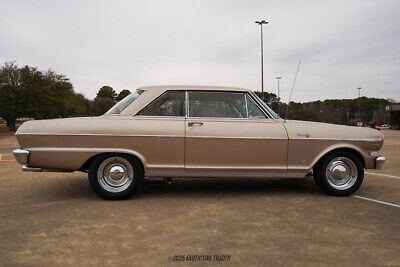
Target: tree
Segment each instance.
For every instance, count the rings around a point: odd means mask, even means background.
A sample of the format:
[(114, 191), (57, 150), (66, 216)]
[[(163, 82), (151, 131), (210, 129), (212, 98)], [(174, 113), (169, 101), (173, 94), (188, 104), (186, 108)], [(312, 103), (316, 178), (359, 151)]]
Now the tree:
[(0, 69), (0, 116), (5, 119), (10, 130), (15, 130), (16, 119), (24, 116), (36, 119), (41, 119), (89, 115), (90, 111), (91, 102), (81, 94), (76, 94), (72, 85), (66, 77), (51, 70), (43, 72), (34, 67), (26, 66), (20, 68), (13, 62), (6, 62)]
[(105, 98), (109, 98), (113, 100), (115, 100), (117, 99), (117, 95), (113, 88), (109, 86), (104, 86), (100, 88), (96, 96), (96, 98), (101, 98), (99, 97)]
[(110, 109), (115, 104), (117, 97), (117, 95), (113, 88), (109, 86), (104, 86), (99, 89), (99, 90), (93, 103), (92, 108), (92, 114), (96, 116), (102, 115)]
[[(280, 102), (280, 98), (278, 98), (276, 94), (267, 92), (264, 92), (264, 97), (263, 101), (276, 112), (280, 112), (280, 111), (282, 108), (282, 106)], [(255, 93), (258, 97), (262, 98), (262, 92), (256, 91)]]
[(118, 101), (120, 101), (121, 100), (127, 96), (131, 93), (129, 90), (125, 89), (121, 91), (118, 95), (116, 99)]
[(15, 130), (16, 119), (23, 114), (21, 99), (22, 100), (20, 87), (21, 81), (21, 73), (17, 65), (13, 62), (8, 62), (0, 68), (0, 116), (6, 120), (7, 125), (11, 130)]
[(78, 93), (73, 95), (69, 98), (68, 99), (66, 105), (66, 111), (69, 115), (70, 116), (86, 116), (90, 114), (91, 113), (92, 105), (92, 101), (89, 100), (85, 98), (82, 94)]
[(299, 110), (295, 110), (289, 111), (288, 118), (289, 119), (297, 120), (312, 121), (316, 121), (317, 119), (317, 117), (314, 111), (307, 110), (303, 109), (297, 109)]
[(93, 103), (92, 114), (96, 116), (102, 115), (110, 109), (115, 103), (116, 102), (112, 99), (107, 97), (96, 97)]

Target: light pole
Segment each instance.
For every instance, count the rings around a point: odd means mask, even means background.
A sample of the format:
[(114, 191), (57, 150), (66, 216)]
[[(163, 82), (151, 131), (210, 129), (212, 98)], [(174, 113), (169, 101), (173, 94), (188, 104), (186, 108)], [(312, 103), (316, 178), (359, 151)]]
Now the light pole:
[(280, 96), (280, 79), (283, 78), (279, 76), (277, 77), (276, 77), (278, 84), (278, 99)]
[(268, 22), (264, 20), (260, 21), (255, 21), (255, 23), (260, 25), (261, 41), (261, 81), (262, 97), (263, 102), (264, 100), (264, 90), (263, 73), (263, 24), (268, 24)]
[(361, 89), (363, 88), (359, 87), (356, 89), (359, 90), (359, 121), (361, 121), (361, 111), (360, 113), (361, 108), (360, 110), (361, 105), (361, 101), (360, 97)]

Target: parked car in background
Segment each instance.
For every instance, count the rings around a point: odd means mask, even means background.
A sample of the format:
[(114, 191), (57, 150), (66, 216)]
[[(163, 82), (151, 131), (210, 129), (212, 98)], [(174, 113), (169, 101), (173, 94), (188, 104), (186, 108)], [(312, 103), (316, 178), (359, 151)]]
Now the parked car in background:
[(384, 125), (377, 126), (376, 128), (382, 130), (386, 130), (390, 129), (390, 125), (386, 124), (382, 124)]
[(281, 118), (250, 90), (238, 88), (191, 86), (155, 86), (138, 89), (118, 103), (102, 116), (96, 117), (29, 121), (20, 126), (16, 134), (21, 149), (14, 150), (14, 154), (24, 171), (79, 171), (88, 172), (90, 185), (100, 196), (110, 199), (119, 199), (128, 197), (139, 187), (145, 177), (181, 178), (186, 177), (233, 177), (248, 178), (285, 177), (302, 178), (312, 173), (318, 186), (327, 193), (334, 195), (348, 195), (356, 191), (361, 185), (364, 175), (364, 169), (380, 169), (385, 160), (378, 152), (383, 145), (383, 136), (379, 131), (369, 128), (300, 121), (286, 121)]

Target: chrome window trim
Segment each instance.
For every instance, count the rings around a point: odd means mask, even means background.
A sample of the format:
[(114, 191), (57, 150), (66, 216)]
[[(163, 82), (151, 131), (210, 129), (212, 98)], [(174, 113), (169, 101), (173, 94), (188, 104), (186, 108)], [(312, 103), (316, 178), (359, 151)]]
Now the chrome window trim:
[(247, 97), (247, 93), (245, 93), (245, 98), (246, 110), (247, 118), (249, 118), (248, 105), (248, 104), (247, 100), (248, 102)]
[(185, 97), (186, 109), (186, 113), (185, 118), (191, 117), (189, 115), (189, 95), (188, 90), (185, 90)]
[[(258, 121), (262, 121), (266, 120), (271, 121), (275, 121), (275, 119), (257, 100), (252, 94), (255, 93), (248, 91), (229, 91), (207, 90), (166, 90), (161, 94), (154, 99), (148, 104), (137, 112), (133, 117), (148, 118), (180, 118), (203, 119), (212, 119), (235, 120), (241, 120)], [(247, 118), (239, 118), (217, 117), (190, 117), (189, 100), (189, 92), (212, 93), (227, 93), (240, 94), (244, 94), (245, 98)], [(137, 115), (139, 113), (163, 95), (170, 91), (185, 91), (185, 116), (157, 116)], [(249, 118), (248, 111), (248, 98), (250, 98), (266, 117), (267, 118)], [(139, 97), (147, 91), (145, 90)]]
[[(153, 103), (158, 99), (162, 97), (165, 94), (169, 92), (180, 92), (182, 91), (187, 92), (183, 90), (166, 90), (163, 92), (154, 99), (144, 107), (138, 111), (132, 116), (137, 117), (164, 117), (175, 118), (180, 117), (184, 118), (186, 117), (186, 113), (184, 116), (151, 116), (137, 114), (139, 113), (145, 109)], [(185, 94), (185, 101), (186, 103), (186, 93)], [(185, 108), (186, 106), (187, 104), (185, 103)], [(187, 110), (186, 111), (186, 107), (185, 110), (185, 114)]]
[(254, 122), (261, 121), (266, 121), (264, 120), (272, 121), (272, 119), (257, 119), (241, 118), (235, 118), (219, 117), (188, 117), (191, 119), (199, 119), (199, 120), (203, 119), (207, 119), (224, 120), (235, 120), (250, 121)]
[[(253, 119), (248, 117), (247, 97), (248, 91), (222, 91), (202, 90), (186, 90), (186, 92), (188, 96), (186, 103), (187, 107), (187, 114), (186, 118), (197, 119), (213, 119), (234, 120), (245, 120), (252, 121), (273, 120), (269, 113), (265, 113), (264, 109), (262, 109), (258, 103), (254, 101), (255, 105), (260, 108), (260, 109), (262, 113), (267, 117), (265, 118), (255, 118)], [(189, 100), (189, 92), (198, 92), (223, 93), (224, 93), (244, 94), (246, 103), (246, 106), (247, 118), (238, 118), (218, 117), (190, 117)], [(253, 99), (251, 95), (250, 94), (250, 98)]]
[(142, 119), (149, 118), (160, 118), (158, 119), (167, 118), (175, 118), (179, 119), (178, 118), (184, 119), (187, 117), (185, 116), (155, 116), (139, 115), (134, 115), (133, 117), (141, 119), (144, 118)]
[(276, 118), (270, 114), (268, 110), (260, 103), (259, 102), (257, 98), (253, 96), (255, 95), (255, 93), (251, 91), (249, 92), (247, 92), (259, 107), (261, 107), (261, 110), (264, 111), (264, 112), (267, 116), (268, 117), (273, 120), (276, 120), (280, 118), (281, 117)]
[(258, 118), (252, 120), (265, 120), (267, 119), (272, 120), (270, 119), (274, 120), (274, 117), (270, 114), (269, 113), (264, 107), (260, 105), (253, 96), (254, 95), (252, 95), (248, 92), (245, 93), (248, 94), (250, 99), (254, 102), (254, 103), (261, 111), (266, 117), (267, 118), (260, 118), (262, 119)]

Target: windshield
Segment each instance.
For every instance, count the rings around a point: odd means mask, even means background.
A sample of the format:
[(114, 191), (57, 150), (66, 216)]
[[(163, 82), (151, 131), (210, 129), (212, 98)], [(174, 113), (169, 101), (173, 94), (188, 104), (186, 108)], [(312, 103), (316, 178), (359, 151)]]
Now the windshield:
[(110, 115), (111, 114), (119, 114), (138, 98), (144, 91), (145, 90), (140, 89), (136, 89), (136, 90), (127, 96), (116, 104), (109, 110), (104, 114), (106, 114)]
[(258, 100), (269, 112), (274, 118), (279, 118), (279, 115), (274, 112), (262, 99), (255, 94), (253, 94)]

